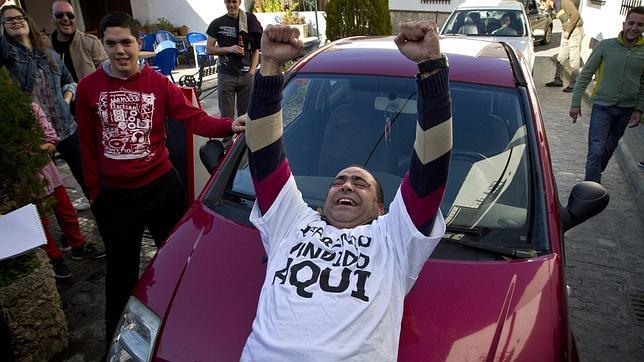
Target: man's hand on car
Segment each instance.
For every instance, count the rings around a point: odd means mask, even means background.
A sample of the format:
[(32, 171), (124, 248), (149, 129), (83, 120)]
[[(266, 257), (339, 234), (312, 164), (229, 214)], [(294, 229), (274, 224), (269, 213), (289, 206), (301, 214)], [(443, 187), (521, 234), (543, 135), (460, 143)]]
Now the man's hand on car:
[(286, 62), (295, 58), (300, 52), (303, 47), (303, 42), (299, 39), (300, 31), (296, 28), (284, 25), (274, 25), (272, 24), (267, 26), (263, 33), (261, 44), (262, 57), (260, 71), (263, 76), (268, 76), (281, 74), (281, 68)]

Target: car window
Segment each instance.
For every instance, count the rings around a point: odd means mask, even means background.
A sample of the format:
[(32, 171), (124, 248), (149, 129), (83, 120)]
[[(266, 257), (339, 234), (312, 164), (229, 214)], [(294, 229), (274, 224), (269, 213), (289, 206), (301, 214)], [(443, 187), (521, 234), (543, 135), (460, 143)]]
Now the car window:
[(527, 28), (524, 19), (523, 12), (518, 10), (492, 10), (488, 9), (476, 10), (458, 10), (452, 13), (441, 33), (445, 35), (487, 36), (519, 37), (527, 36)]
[[(283, 101), (285, 124), (283, 140), (290, 167), (305, 201), (314, 209), (323, 207), (329, 186), (337, 172), (351, 164), (360, 164), (370, 170), (383, 186), (386, 206), (392, 201), (409, 166), (416, 129), (417, 107), (416, 83), (412, 78), (330, 75), (298, 75), (285, 86)], [(495, 231), (494, 242), (505, 244), (528, 240), (531, 224), (532, 188), (525, 122), (519, 94), (515, 89), (460, 83), (450, 83), (453, 102), (453, 149), (449, 179), (441, 209), (449, 226), (465, 230), (480, 230)], [(246, 156), (239, 160), (223, 198), (235, 204), (234, 212), (238, 212), (240, 204), (249, 212), (254, 200), (254, 191)]]

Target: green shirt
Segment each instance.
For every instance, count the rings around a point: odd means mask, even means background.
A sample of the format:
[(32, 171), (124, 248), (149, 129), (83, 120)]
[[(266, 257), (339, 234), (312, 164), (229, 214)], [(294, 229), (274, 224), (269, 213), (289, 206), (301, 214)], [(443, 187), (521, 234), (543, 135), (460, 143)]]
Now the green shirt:
[(580, 107), (582, 95), (592, 78), (593, 74), (596, 74), (596, 84), (590, 99), (591, 103), (606, 106), (616, 106), (626, 108), (632, 107), (644, 113), (644, 38), (640, 37), (634, 46), (630, 47), (624, 45), (621, 32), (617, 37), (601, 41), (594, 50), (578, 76), (574, 89), (571, 103), (571, 107)]

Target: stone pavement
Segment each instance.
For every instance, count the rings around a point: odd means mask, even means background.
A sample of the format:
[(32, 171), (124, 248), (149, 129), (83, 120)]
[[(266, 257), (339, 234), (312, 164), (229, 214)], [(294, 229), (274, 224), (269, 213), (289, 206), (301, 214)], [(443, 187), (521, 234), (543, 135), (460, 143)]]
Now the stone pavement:
[[(615, 156), (611, 160), (602, 178), (603, 185), (609, 190), (611, 200), (606, 210), (585, 223), (567, 232), (565, 245), (567, 281), (572, 290), (569, 300), (570, 318), (582, 361), (644, 361), (644, 239), (644, 213), (642, 209), (642, 189), (644, 185), (644, 169), (637, 168), (637, 160), (644, 160), (644, 123), (637, 128), (628, 129)], [(570, 191), (575, 184), (583, 180), (587, 144), (588, 124), (591, 107), (587, 102), (582, 104), (582, 118), (572, 125), (569, 114), (571, 94), (562, 92), (560, 88), (548, 88), (543, 85), (554, 76), (554, 63), (551, 55), (557, 50), (555, 44), (545, 49), (537, 48), (534, 78), (544, 119), (561, 202), (565, 205)]]

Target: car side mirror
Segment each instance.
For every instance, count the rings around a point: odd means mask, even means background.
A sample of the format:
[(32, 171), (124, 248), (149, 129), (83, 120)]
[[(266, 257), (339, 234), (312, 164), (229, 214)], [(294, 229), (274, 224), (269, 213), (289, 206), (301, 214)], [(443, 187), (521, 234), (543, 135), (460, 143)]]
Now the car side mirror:
[(203, 145), (199, 149), (199, 153), (200, 159), (202, 163), (210, 175), (214, 171), (222, 159), (224, 154), (225, 147), (221, 141), (216, 139), (210, 139)]
[(603, 211), (609, 203), (609, 195), (607, 190), (599, 183), (588, 181), (583, 181), (574, 186), (569, 196), (568, 205), (564, 208), (560, 206), (560, 212), (561, 226), (564, 232), (582, 223)]

